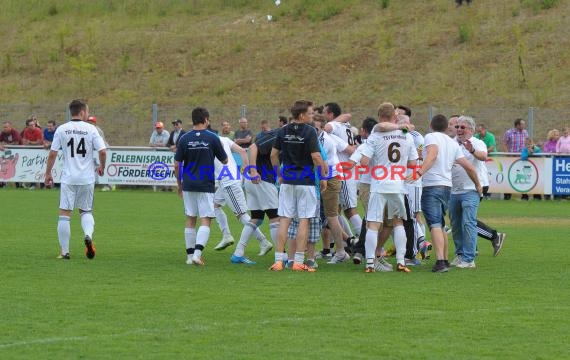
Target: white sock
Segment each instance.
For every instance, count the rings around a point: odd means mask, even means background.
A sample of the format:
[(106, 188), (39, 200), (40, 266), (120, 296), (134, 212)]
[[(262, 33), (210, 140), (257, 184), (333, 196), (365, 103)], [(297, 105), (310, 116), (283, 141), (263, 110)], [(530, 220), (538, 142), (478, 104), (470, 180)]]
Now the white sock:
[(346, 234), (350, 237), (354, 236), (354, 235), (345, 217), (341, 215), (338, 216), (341, 226)]
[(368, 228), (366, 232), (365, 248), (367, 263), (368, 263), (370, 259), (372, 264), (375, 258), (375, 254), (377, 245), (378, 231), (375, 231)]
[(294, 261), (298, 263), (299, 264), (303, 264), (304, 262), (304, 252), (295, 252), (294, 257)]
[(66, 216), (59, 216), (58, 225), (57, 227), (58, 237), (61, 249), (61, 254), (64, 255), (69, 253), (69, 243), (71, 230), (70, 232), (70, 217)]
[[(267, 241), (267, 239), (260, 229), (256, 225), (255, 234), (255, 235), (258, 241), (262, 244)], [(247, 214), (242, 214), (239, 219), (241, 223), (245, 226), (248, 224), (252, 224), (250, 223), (251, 217)]]
[(269, 224), (270, 232), (270, 236), (274, 245), (278, 244), (277, 243), (279, 226), (279, 222), (274, 222)]
[(287, 254), (283, 252), (284, 253), (278, 252), (276, 250), (275, 255), (275, 262), (284, 261), (286, 261), (288, 257), (287, 258)]
[(200, 257), (202, 253), (202, 249), (206, 247), (209, 237), (210, 232), (210, 228), (207, 226), (200, 226), (198, 229), (196, 237), (196, 248), (194, 254), (195, 259)]
[(400, 264), (405, 265), (405, 261), (404, 259), (406, 251), (406, 236), (405, 231), (403, 225), (399, 225), (393, 228), (394, 236), (394, 243), (396, 250), (396, 261)]
[(362, 227), (362, 219), (360, 215), (359, 214), (355, 214), (349, 219), (352, 226), (355, 234), (359, 234)]
[(235, 256), (244, 256), (245, 250), (251, 236), (257, 227), (251, 223), (249, 223), (244, 226), (238, 243), (236, 246), (234, 253)]
[(184, 231), (184, 235), (186, 248), (187, 250), (194, 249), (196, 244), (196, 229), (194, 228), (185, 228)]
[(225, 213), (222, 209), (221, 207), (215, 207), (215, 216), (220, 228), (223, 235), (230, 235), (228, 221), (227, 217)]
[(85, 212), (81, 214), (81, 224), (84, 234), (89, 236), (91, 238), (93, 237), (94, 227), (95, 223), (94, 218), (91, 212)]

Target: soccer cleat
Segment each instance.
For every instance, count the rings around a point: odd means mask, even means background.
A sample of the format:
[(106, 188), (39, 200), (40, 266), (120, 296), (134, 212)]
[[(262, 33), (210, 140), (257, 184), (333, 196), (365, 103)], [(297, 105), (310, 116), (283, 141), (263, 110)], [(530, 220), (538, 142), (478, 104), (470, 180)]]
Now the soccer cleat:
[(334, 256), (332, 256), (331, 260), (326, 263), (329, 264), (335, 264), (347, 262), (350, 258), (350, 257), (345, 251), (343, 255), (339, 255), (336, 252)]
[(70, 254), (68, 253), (64, 254), (60, 254), (57, 258), (57, 259), (70, 260)]
[(244, 256), (240, 256), (232, 255), (230, 261), (235, 264), (241, 264), (254, 265), (257, 263), (249, 259)]
[(375, 268), (373, 267), (368, 267), (368, 265), (365, 269), (365, 273), (373, 273), (375, 272)]
[(284, 267), (282, 261), (277, 261), (268, 269), (271, 271), (282, 271)]
[(225, 235), (221, 238), (223, 239), (218, 243), (214, 249), (215, 250), (220, 251), (234, 244), (234, 238), (230, 235)]
[(429, 259), (429, 251), (432, 250), (432, 244), (429, 242), (425, 240), (419, 243), (419, 253), (422, 260), (427, 259)]
[(328, 261), (329, 260), (332, 258), (332, 254), (330, 252), (325, 254), (321, 251), (320, 251), (315, 255), (316, 259), (323, 259)]
[(202, 266), (203, 266), (206, 264), (201, 256), (199, 257), (194, 256), (193, 255), (192, 260), (193, 265)]
[(315, 269), (319, 268), (318, 267), (318, 262), (317, 264), (316, 260), (310, 259), (308, 259), (306, 263), (308, 267)]
[(408, 266), (418, 266), (422, 265), (422, 261), (416, 258), (412, 258), (414, 259), (405, 259), (405, 265)]
[(85, 254), (88, 259), (92, 259), (95, 257), (96, 251), (96, 250), (93, 244), (91, 237), (88, 236), (90, 235), (86, 235), (84, 239), (85, 247)]
[(267, 254), (273, 247), (273, 246), (269, 241), (265, 240), (260, 246), (260, 251), (258, 255), (259, 256), (263, 256)]
[(437, 260), (433, 267), (432, 268), (432, 272), (442, 273), (444, 272), (448, 272), (449, 270), (449, 268), (444, 260)]
[(361, 254), (359, 253), (355, 253), (353, 256), (353, 263), (356, 265), (360, 265), (362, 261), (362, 257), (363, 258)]
[(292, 271), (305, 272), (315, 272), (318, 271), (314, 268), (309, 267), (308, 265), (295, 262), (291, 268)]
[(376, 259), (375, 270), (381, 272), (389, 272), (393, 271), (393, 266), (389, 263), (386, 261), (384, 257), (380, 257)]
[(451, 234), (452, 230), (452, 228), (447, 226), (444, 226), (444, 230), (447, 234)]
[(493, 255), (494, 257), (498, 256), (502, 248), (504, 241), (504, 240), (506, 237), (506, 233), (497, 233), (497, 239), (492, 241), (493, 249)]
[(452, 266), (457, 266), (459, 263), (463, 261), (461, 255), (456, 255), (456, 257), (451, 261), (449, 265)]
[(476, 266), (474, 261), (468, 262), (462, 260), (455, 266), (458, 268), (465, 269), (472, 268), (476, 268)]
[(404, 265), (400, 264), (397, 264), (397, 266), (396, 271), (399, 272), (409, 273), (412, 271), (409, 268)]
[(193, 263), (192, 255), (190, 255), (187, 257), (186, 264), (188, 265), (192, 265)]

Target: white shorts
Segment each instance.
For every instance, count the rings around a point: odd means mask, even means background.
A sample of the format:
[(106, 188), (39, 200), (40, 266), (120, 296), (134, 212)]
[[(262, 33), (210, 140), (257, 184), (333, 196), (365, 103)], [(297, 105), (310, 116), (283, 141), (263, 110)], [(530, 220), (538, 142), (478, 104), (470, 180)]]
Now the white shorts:
[(91, 211), (92, 209), (94, 192), (94, 184), (80, 185), (73, 185), (61, 183), (60, 196), (60, 203), (59, 208), (65, 210), (69, 210), (71, 211), (77, 208), (83, 211)]
[(279, 197), (278, 215), (290, 218), (313, 218), (319, 216), (319, 208), (316, 191), (316, 187), (311, 185), (299, 185), (283, 184), (280, 186)]
[(183, 198), (185, 213), (186, 216), (205, 218), (215, 218), (214, 205), (214, 193), (197, 192), (193, 192), (183, 191)]
[(372, 192), (370, 195), (368, 210), (366, 217), (367, 221), (379, 222), (383, 223), (386, 218), (388, 220), (396, 218), (406, 220), (407, 218), (404, 200), (404, 194), (392, 193), (388, 194)]
[(261, 181), (259, 184), (255, 184), (248, 180), (245, 180), (245, 190), (247, 194), (247, 206), (249, 210), (262, 210), (277, 209), (279, 205), (279, 196), (277, 188), (275, 185), (265, 181)]
[(422, 187), (413, 186), (413, 185), (406, 184), (406, 189), (408, 194), (408, 198), (410, 211), (413, 214), (421, 212), (421, 203)]
[(227, 184), (223, 187), (219, 186), (214, 195), (214, 203), (220, 205), (228, 205), (232, 211), (236, 216), (246, 213), (248, 209), (246, 203), (245, 195), (241, 186), (241, 181), (237, 180)]
[(345, 210), (357, 207), (357, 191), (358, 181), (352, 178), (350, 179), (341, 181), (341, 186), (339, 202), (342, 209)]

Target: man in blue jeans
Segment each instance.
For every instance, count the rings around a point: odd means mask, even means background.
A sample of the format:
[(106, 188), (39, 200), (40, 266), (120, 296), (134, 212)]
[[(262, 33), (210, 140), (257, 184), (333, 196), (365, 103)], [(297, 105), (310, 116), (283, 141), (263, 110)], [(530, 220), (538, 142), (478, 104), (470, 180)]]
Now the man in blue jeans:
[[(474, 184), (469, 178), (465, 170), (460, 166), (456, 164), (452, 168), (452, 186), (450, 202), (450, 216), (456, 257), (452, 260), (451, 265), (460, 268), (475, 268), (475, 262), (477, 239), (477, 215), (480, 199)], [(483, 184), (484, 177), (487, 176), (484, 162), (487, 156), (487, 147), (483, 141), (473, 137), (476, 122), (470, 117), (462, 116), (458, 118), (456, 139), (464, 156), (477, 170), (479, 181)]]
[(433, 132), (426, 135), (423, 156), (424, 161), (421, 168), (416, 172), (417, 176), (422, 177), (423, 187), (421, 202), (423, 212), (430, 229), (437, 260), (432, 269), (433, 272), (447, 272), (450, 265), (448, 259), (448, 243), (447, 234), (443, 229), (445, 225), (444, 216), (449, 204), (452, 182), (452, 166), (456, 163), (463, 167), (474, 184), (477, 192), (482, 195), (482, 190), (475, 167), (466, 159), (457, 142), (445, 134), (448, 127), (448, 121), (445, 116), (438, 114), (431, 119), (430, 126)]

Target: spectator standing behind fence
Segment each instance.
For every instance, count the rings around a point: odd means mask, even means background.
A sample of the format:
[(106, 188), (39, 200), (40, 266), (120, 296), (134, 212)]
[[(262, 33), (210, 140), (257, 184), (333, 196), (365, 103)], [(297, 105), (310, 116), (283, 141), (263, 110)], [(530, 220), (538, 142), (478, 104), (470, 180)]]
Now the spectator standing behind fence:
[(570, 130), (568, 127), (564, 127), (562, 131), (562, 136), (558, 139), (556, 147), (556, 151), (557, 153), (566, 154), (570, 154)]
[(23, 145), (43, 145), (43, 135), (41, 130), (36, 125), (36, 121), (32, 119), (28, 119), (26, 122), (26, 128), (22, 132), (22, 141), (21, 141)]
[(21, 138), (19, 132), (13, 127), (11, 122), (6, 120), (3, 124), (2, 132), (0, 134), (0, 145), (19, 145), (21, 140)]
[(178, 119), (172, 122), (173, 127), (174, 125), (174, 130), (171, 132), (168, 140), (166, 145), (174, 152), (176, 151), (177, 142), (180, 137), (185, 133), (182, 122), (180, 119)]
[(487, 147), (487, 153), (489, 154), (496, 151), (496, 140), (494, 134), (488, 131), (485, 124), (479, 124), (477, 127), (477, 133), (473, 136), (476, 138), (483, 141)]
[(252, 143), (253, 139), (253, 135), (252, 131), (248, 129), (248, 120), (245, 118), (240, 118), (239, 123), (240, 129), (235, 132), (234, 137), (234, 142), (243, 148), (247, 149)]
[[(261, 130), (257, 135), (256, 133), (255, 139), (259, 138), (262, 134), (271, 131), (271, 128), (268, 120), (262, 120), (260, 126), (260, 130)], [(254, 139), (252, 142), (255, 141)]]
[(47, 123), (46, 127), (43, 131), (43, 144), (44, 148), (49, 149), (51, 146), (55, 132), (56, 128), (56, 122), (53, 120), (49, 120)]
[(149, 146), (154, 147), (166, 147), (169, 137), (170, 133), (166, 130), (164, 130), (164, 125), (162, 122), (158, 121), (155, 125), (155, 129), (151, 135), (149, 143)]
[(543, 145), (543, 152), (546, 153), (556, 153), (556, 146), (558, 141), (560, 137), (560, 133), (557, 129), (553, 129), (548, 131), (547, 136), (547, 140)]
[(234, 139), (235, 134), (234, 131), (231, 130), (231, 124), (227, 121), (223, 121), (222, 124), (222, 129), (220, 135), (222, 137), (226, 137), (232, 139)]
[(528, 137), (528, 133), (526, 129), (526, 122), (519, 118), (514, 121), (514, 127), (506, 131), (503, 137), (503, 141), (506, 147), (506, 152), (516, 153), (520, 153), (525, 146), (525, 142)]

